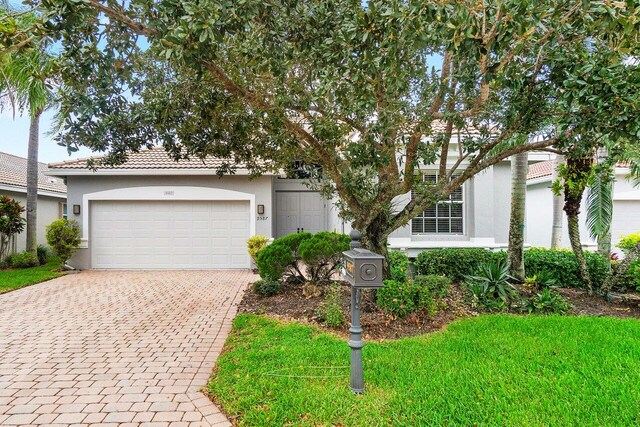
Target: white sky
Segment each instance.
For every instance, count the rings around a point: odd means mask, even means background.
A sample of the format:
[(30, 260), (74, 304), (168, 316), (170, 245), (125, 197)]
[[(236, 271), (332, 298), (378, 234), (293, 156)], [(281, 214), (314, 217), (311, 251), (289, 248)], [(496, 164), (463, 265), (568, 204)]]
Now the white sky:
[[(4, 109), (0, 114), (0, 151), (27, 158), (27, 151), (29, 132), (29, 126), (30, 122), (28, 114), (18, 115), (14, 119), (10, 109)], [(90, 150), (83, 148), (79, 151), (74, 153), (70, 156), (67, 152), (66, 147), (62, 147), (57, 145), (52, 136), (47, 135), (51, 128), (54, 113), (51, 110), (42, 115), (40, 123), (40, 132), (39, 161), (46, 163), (55, 162), (80, 157), (87, 157), (93, 155)]]

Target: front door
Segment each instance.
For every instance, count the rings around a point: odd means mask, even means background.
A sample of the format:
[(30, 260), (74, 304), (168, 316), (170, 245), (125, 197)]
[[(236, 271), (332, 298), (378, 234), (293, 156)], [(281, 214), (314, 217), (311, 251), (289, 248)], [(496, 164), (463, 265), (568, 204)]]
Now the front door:
[(325, 206), (325, 202), (318, 192), (276, 192), (276, 233), (278, 237), (293, 233), (305, 231), (312, 233), (326, 230), (325, 222), (326, 218)]

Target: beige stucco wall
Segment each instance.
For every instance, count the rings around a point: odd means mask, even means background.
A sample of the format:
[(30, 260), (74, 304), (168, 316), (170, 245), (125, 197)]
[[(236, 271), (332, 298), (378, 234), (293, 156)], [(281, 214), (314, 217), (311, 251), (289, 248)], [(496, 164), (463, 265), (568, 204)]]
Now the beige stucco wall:
[[(60, 218), (60, 202), (65, 202), (67, 199), (45, 196), (38, 196), (37, 225), (37, 240), (38, 244), (46, 245), (46, 226), (50, 224), (53, 221)], [(4, 195), (12, 198), (20, 202), (26, 208), (26, 194), (17, 192), (0, 190), (0, 195)], [(17, 251), (20, 252), (25, 250), (26, 246), (26, 231), (17, 236)], [(26, 211), (24, 215), (26, 219)]]

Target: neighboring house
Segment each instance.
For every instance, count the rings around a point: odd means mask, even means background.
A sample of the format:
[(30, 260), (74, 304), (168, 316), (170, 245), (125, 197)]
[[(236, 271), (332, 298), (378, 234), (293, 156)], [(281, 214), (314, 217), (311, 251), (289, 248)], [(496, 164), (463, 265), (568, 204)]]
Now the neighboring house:
[[(48, 175), (65, 178), (68, 186), (69, 216), (79, 222), (82, 229), (82, 246), (70, 263), (82, 269), (174, 269), (249, 268), (250, 260), (246, 250), (246, 241), (251, 235), (259, 234), (274, 238), (301, 231), (317, 232), (323, 230), (349, 233), (351, 227), (340, 219), (334, 204), (308, 188), (303, 180), (287, 179), (269, 174), (251, 180), (247, 170), (239, 168), (234, 175), (216, 176), (214, 169), (220, 162), (213, 158), (173, 161), (161, 147), (129, 154), (127, 162), (116, 167), (87, 168), (86, 159), (50, 164)], [(411, 257), (425, 249), (437, 247), (469, 247), (502, 248), (507, 246), (510, 196), (510, 164), (507, 160), (476, 176), (448, 201), (430, 209), (390, 236), (390, 248), (406, 251)], [(398, 207), (408, 201), (412, 195), (408, 194), (396, 200)], [(424, 169), (425, 179), (435, 179), (434, 170)]]
[[(552, 201), (553, 195), (551, 191), (552, 161), (545, 161), (531, 165), (527, 179), (526, 241), (529, 245), (539, 247), (550, 247), (552, 227)], [(635, 188), (626, 178), (629, 172), (628, 167), (616, 167), (614, 185), (612, 231), (612, 245), (616, 245), (619, 241), (621, 236), (640, 230), (640, 188)], [(580, 215), (580, 226), (581, 240), (585, 248), (592, 250), (597, 249), (597, 244), (590, 236), (586, 224), (586, 207), (584, 203), (586, 196), (586, 191)], [(566, 216), (563, 215), (563, 247), (569, 248), (570, 244), (568, 236)]]
[[(37, 238), (38, 244), (46, 244), (46, 226), (55, 220), (66, 216), (66, 187), (62, 179), (42, 174), (48, 167), (43, 163), (39, 163), (38, 187)], [(27, 159), (9, 154), (0, 152), (0, 195), (4, 195), (17, 200), (26, 208)], [(24, 251), (26, 247), (26, 231), (17, 236), (13, 243), (12, 252)]]

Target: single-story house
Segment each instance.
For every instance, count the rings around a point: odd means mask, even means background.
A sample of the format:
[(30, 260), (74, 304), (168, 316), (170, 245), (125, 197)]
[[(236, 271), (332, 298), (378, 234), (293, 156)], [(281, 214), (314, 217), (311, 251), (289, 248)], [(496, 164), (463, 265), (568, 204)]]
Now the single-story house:
[[(251, 179), (248, 172), (240, 167), (233, 175), (215, 176), (215, 167), (221, 163), (215, 158), (175, 161), (160, 147), (129, 154), (126, 163), (113, 167), (88, 168), (86, 159), (73, 160), (49, 165), (48, 175), (65, 178), (68, 189), (69, 217), (78, 221), (82, 230), (82, 247), (69, 263), (79, 269), (199, 269), (249, 268), (250, 260), (246, 250), (246, 240), (255, 233), (273, 238), (301, 231), (317, 232), (323, 230), (349, 233), (351, 227), (340, 218), (334, 204), (306, 186), (304, 180), (286, 178), (271, 174)], [(428, 210), (389, 237), (390, 248), (406, 251), (412, 257), (426, 249), (436, 247), (470, 247), (503, 248), (507, 246), (510, 196), (510, 163), (505, 161), (474, 177), (450, 200)], [(435, 168), (424, 170), (425, 179), (435, 179)], [(396, 201), (399, 206), (411, 199), (408, 193)]]
[[(539, 247), (550, 247), (551, 242), (553, 209), (552, 204), (553, 195), (550, 189), (553, 169), (553, 160), (536, 163), (530, 166), (527, 181), (526, 241), (529, 245)], [(611, 233), (612, 237), (612, 245), (616, 245), (622, 235), (640, 231), (640, 188), (636, 188), (625, 178), (629, 173), (629, 168), (619, 164), (615, 169), (615, 175), (613, 201), (613, 213)], [(580, 229), (581, 239), (584, 247), (590, 250), (597, 250), (597, 243), (590, 237), (586, 223), (586, 207), (583, 199), (583, 205), (580, 215)], [(566, 216), (563, 215), (563, 236), (562, 243), (563, 247), (570, 248)], [(614, 246), (613, 250), (619, 252)]]
[[(38, 189), (37, 232), (37, 243), (46, 245), (46, 226), (55, 220), (66, 216), (66, 188), (63, 179), (45, 175), (43, 172), (47, 169), (47, 165), (39, 162)], [(10, 197), (18, 201), (26, 208), (27, 176), (27, 159), (6, 153), (0, 152), (0, 194)], [(26, 232), (22, 232), (12, 241), (10, 252), (20, 252), (26, 249)]]

